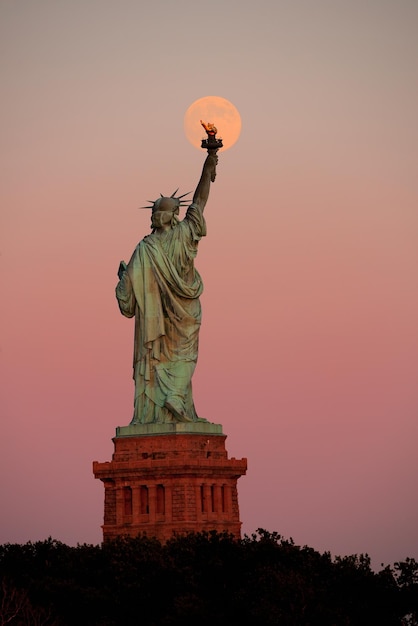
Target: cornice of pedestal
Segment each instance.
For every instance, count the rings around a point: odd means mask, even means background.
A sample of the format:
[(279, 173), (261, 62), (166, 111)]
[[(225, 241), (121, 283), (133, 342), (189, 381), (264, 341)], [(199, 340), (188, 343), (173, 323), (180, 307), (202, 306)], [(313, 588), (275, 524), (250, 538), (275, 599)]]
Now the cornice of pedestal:
[(185, 434), (223, 435), (222, 424), (215, 424), (204, 420), (196, 422), (186, 422), (157, 424), (153, 423), (149, 424), (133, 424), (116, 428), (116, 437), (133, 437), (150, 435)]

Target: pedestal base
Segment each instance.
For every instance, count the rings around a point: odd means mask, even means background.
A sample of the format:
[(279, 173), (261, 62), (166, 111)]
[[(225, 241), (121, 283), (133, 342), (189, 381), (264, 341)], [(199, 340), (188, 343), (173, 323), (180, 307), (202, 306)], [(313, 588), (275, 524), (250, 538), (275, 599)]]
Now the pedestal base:
[(215, 530), (228, 532), (240, 538), (241, 526), (239, 515), (237, 484), (238, 478), (246, 473), (247, 459), (228, 459), (222, 427), (208, 422), (198, 422), (190, 424), (139, 425), (118, 428), (114, 440), (115, 449), (111, 462), (93, 462), (93, 475), (104, 483), (105, 495), (103, 538), (107, 540), (123, 535), (134, 536), (143, 533), (165, 542), (176, 533), (198, 532)]

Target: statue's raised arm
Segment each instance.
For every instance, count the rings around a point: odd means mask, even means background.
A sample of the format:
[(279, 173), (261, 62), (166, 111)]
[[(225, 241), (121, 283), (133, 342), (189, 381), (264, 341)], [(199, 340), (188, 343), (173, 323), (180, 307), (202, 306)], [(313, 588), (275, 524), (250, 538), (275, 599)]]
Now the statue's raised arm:
[(210, 187), (210, 183), (215, 181), (216, 175), (216, 166), (218, 162), (218, 158), (216, 152), (211, 150), (206, 159), (203, 166), (202, 174), (193, 196), (193, 204), (199, 208), (203, 212), (209, 196)]

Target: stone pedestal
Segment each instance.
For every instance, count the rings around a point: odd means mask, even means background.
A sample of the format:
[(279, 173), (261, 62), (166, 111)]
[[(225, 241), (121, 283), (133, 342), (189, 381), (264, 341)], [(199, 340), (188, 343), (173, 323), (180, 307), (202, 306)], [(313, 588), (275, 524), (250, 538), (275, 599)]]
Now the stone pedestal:
[(93, 462), (93, 475), (104, 483), (105, 493), (103, 539), (107, 540), (122, 535), (136, 536), (145, 532), (149, 536), (165, 541), (177, 533), (211, 531), (228, 532), (240, 538), (241, 522), (239, 516), (237, 485), (238, 478), (246, 473), (247, 459), (228, 459), (222, 427), (208, 422), (130, 426), (117, 428), (114, 441), (115, 448), (111, 462)]

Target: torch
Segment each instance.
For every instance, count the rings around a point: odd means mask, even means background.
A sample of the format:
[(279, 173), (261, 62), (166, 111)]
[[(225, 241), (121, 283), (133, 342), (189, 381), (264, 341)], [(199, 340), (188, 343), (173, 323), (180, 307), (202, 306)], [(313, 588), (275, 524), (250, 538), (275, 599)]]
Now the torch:
[[(200, 122), (207, 134), (207, 139), (202, 139), (201, 145), (202, 149), (206, 149), (208, 152), (208, 154), (216, 154), (219, 148), (223, 148), (223, 143), (221, 138), (216, 138), (217, 128), (211, 123), (206, 123), (200, 120)], [(214, 174), (213, 177), (212, 182), (214, 182), (215, 176)]]

